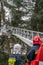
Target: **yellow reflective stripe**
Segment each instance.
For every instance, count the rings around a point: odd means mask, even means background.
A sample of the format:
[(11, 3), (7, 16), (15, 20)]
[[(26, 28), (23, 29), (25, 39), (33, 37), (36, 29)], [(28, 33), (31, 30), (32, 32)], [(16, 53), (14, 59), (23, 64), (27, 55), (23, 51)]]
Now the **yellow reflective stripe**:
[(16, 59), (14, 58), (9, 58), (8, 61), (8, 65), (14, 65), (16, 61)]
[(17, 60), (14, 58), (9, 58), (8, 62), (15, 62)]
[(38, 52), (38, 51), (39, 50), (35, 51), (35, 54), (39, 53)]

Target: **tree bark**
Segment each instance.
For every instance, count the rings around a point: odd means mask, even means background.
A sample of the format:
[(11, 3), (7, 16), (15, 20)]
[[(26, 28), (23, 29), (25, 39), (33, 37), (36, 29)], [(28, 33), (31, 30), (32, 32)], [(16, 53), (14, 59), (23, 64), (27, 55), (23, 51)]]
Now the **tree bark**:
[(4, 6), (4, 2), (5, 1), (1, 0), (1, 18), (3, 21), (4, 24), (5, 22), (5, 15)]

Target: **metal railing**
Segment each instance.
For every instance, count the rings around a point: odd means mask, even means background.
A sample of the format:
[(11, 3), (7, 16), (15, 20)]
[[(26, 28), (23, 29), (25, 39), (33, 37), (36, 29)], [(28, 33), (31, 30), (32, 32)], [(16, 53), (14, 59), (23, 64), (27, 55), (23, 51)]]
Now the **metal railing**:
[(12, 28), (10, 27), (12, 30), (12, 34), (16, 34), (21, 35), (21, 36), (29, 39), (32, 40), (35, 35), (39, 35), (43, 40), (43, 32), (40, 32), (29, 30), (19, 28), (13, 27)]
[(17, 34), (25, 38), (32, 40), (35, 35), (39, 35), (43, 40), (43, 32), (39, 32), (30, 30), (20, 28), (8, 26), (8, 29), (7, 27), (6, 31), (10, 30), (8, 31), (13, 33), (9, 33), (13, 35), (16, 34)]

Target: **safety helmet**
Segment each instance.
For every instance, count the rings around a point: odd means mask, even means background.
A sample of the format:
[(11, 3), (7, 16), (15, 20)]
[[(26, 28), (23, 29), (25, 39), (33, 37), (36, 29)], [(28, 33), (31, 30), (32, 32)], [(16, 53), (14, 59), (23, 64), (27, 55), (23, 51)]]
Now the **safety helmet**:
[(33, 40), (33, 44), (41, 44), (42, 42), (42, 40), (40, 36), (34, 36)]
[(22, 46), (19, 44), (15, 44), (13, 48), (13, 54), (17, 53), (15, 54), (21, 54), (21, 50)]

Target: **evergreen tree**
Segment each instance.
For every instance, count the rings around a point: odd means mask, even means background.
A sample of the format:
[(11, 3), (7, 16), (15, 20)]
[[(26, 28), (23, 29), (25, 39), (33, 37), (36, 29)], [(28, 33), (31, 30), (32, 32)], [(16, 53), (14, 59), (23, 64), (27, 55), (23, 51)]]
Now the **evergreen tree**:
[(43, 3), (42, 5), (43, 1), (43, 0), (36, 0), (35, 8), (34, 13), (32, 16), (31, 21), (31, 29), (39, 31), (43, 31)]

